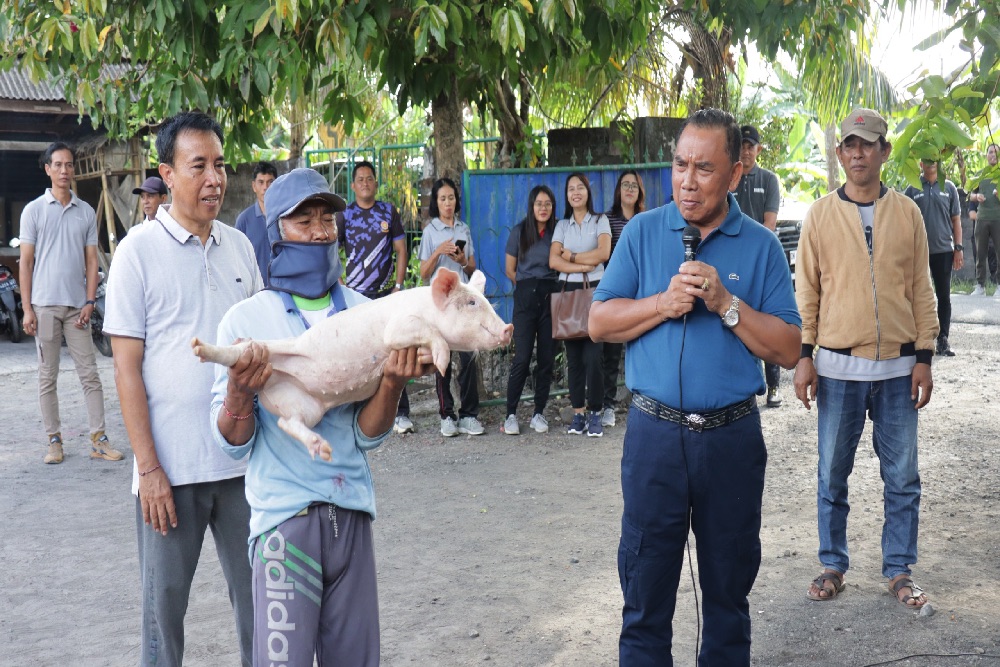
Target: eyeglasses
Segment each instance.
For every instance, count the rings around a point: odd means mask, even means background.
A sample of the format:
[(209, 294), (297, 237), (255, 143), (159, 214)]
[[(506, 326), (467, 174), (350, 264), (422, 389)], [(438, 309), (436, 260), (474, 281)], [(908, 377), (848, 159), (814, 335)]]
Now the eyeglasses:
[(634, 182), (621, 182), (621, 191), (639, 191), (639, 184)]
[(536, 200), (534, 204), (534, 208), (549, 209), (553, 208), (553, 202), (549, 201)]

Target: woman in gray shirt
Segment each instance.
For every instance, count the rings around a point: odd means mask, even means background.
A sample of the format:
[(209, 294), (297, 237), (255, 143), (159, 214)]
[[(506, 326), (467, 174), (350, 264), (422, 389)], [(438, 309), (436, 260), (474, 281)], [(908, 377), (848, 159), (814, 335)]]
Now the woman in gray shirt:
[[(585, 275), (593, 288), (597, 285), (604, 271), (604, 263), (610, 256), (612, 234), (608, 218), (602, 214), (595, 214), (589, 180), (585, 174), (577, 172), (567, 178), (565, 190), (565, 217), (558, 222), (550, 248), (549, 263), (551, 268), (560, 272), (559, 278), (567, 291), (583, 288)], [(571, 404), (575, 414), (566, 432), (573, 434), (586, 434), (591, 437), (602, 437), (601, 411), (603, 404), (602, 344), (585, 338), (565, 341)]]

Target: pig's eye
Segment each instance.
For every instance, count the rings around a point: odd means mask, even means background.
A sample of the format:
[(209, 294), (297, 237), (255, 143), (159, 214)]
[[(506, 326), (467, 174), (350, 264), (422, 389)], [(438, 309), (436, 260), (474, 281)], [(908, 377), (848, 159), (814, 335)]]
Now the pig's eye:
[(475, 307), (477, 305), (477, 301), (474, 299), (470, 299), (467, 304), (467, 305), (471, 307)]

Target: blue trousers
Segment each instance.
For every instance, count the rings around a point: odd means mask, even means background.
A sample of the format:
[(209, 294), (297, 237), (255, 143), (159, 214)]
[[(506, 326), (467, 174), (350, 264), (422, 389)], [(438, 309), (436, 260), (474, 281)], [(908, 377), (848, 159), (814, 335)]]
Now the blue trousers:
[(729, 425), (697, 433), (681, 425), (656, 419), (632, 406), (628, 416), (622, 463), (624, 510), (618, 564), (624, 602), (619, 650), (621, 667), (672, 667), (672, 621), (689, 527), (695, 533), (703, 615), (703, 639), (698, 661), (699, 667), (737, 667), (750, 665), (751, 624), (747, 597), (756, 578), (761, 558), (760, 533), (762, 496), (767, 455), (757, 410)]
[(817, 397), (819, 442), (817, 501), (818, 512), (819, 560), (824, 567), (843, 573), (848, 571), (847, 520), (850, 508), (848, 501), (848, 481), (867, 416), (873, 421), (873, 447), (879, 459), (881, 477), (884, 484), (884, 521), (882, 535), (882, 575), (888, 578), (910, 573), (910, 565), (916, 563), (921, 486), (918, 468), (917, 428), (918, 412), (911, 397), (912, 377), (907, 375), (886, 380), (870, 382), (838, 380), (820, 376)]

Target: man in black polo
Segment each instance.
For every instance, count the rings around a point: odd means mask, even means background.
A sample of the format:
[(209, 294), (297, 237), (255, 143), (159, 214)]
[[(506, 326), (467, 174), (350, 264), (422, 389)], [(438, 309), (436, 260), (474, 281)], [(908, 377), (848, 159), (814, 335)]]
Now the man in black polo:
[[(776, 174), (757, 165), (757, 158), (762, 150), (758, 129), (751, 125), (742, 125), (741, 130), (742, 140), (740, 158), (743, 168), (743, 175), (734, 195), (742, 212), (774, 232), (776, 231), (777, 216), (780, 204), (780, 187)], [(780, 379), (780, 367), (776, 364), (765, 363), (765, 374), (767, 389), (767, 407), (777, 408), (782, 404), (782, 398), (779, 391)]]
[(950, 291), (952, 270), (960, 270), (964, 264), (960, 201), (957, 189), (953, 182), (946, 179), (942, 184), (938, 178), (938, 163), (934, 160), (921, 160), (921, 189), (909, 185), (903, 193), (914, 200), (920, 209), (928, 238), (930, 270), (937, 298), (937, 310), (940, 329), (936, 345), (936, 354), (946, 356), (956, 356), (950, 347), (948, 339), (951, 313)]

